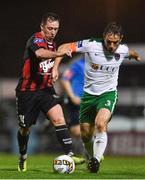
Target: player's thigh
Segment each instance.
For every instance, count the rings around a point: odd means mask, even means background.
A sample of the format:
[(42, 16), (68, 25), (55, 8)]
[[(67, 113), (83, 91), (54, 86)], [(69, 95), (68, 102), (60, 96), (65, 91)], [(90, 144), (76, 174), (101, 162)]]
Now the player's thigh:
[(27, 128), (31, 127), (31, 125), (35, 124), (40, 111), (39, 107), (39, 103), (37, 103), (37, 95), (36, 93), (26, 92), (25, 93), (21, 92), (16, 94), (16, 106), (18, 118), (20, 128), (21, 127)]
[(94, 96), (87, 93), (84, 93), (84, 94), (81, 100), (80, 111), (79, 115), (79, 119), (81, 124), (83, 123), (94, 124), (95, 119), (96, 115), (96, 109), (95, 102), (95, 98)]
[(59, 96), (56, 95), (54, 90), (48, 89), (47, 89), (42, 92), (41, 103), (40, 101), (41, 105), (41, 110), (46, 116), (53, 124), (54, 125), (64, 124), (65, 123), (64, 118), (64, 117), (61, 105), (60, 104), (61, 102)]
[(107, 92), (100, 95), (97, 100), (96, 103), (97, 101), (96, 106), (96, 110), (99, 111), (99, 110), (105, 108), (103, 109), (108, 109), (111, 113), (112, 114), (113, 114), (115, 106), (116, 106), (118, 100), (118, 96), (117, 91), (110, 91), (112, 92)]
[(101, 129), (101, 131), (106, 129), (107, 128), (107, 124), (111, 118), (116, 104), (117, 102), (117, 97), (118, 99), (117, 92), (115, 91), (111, 91), (113, 92), (108, 92), (104, 93), (98, 97), (97, 101), (96, 102), (96, 108), (97, 112), (95, 120), (95, 124), (100, 131)]

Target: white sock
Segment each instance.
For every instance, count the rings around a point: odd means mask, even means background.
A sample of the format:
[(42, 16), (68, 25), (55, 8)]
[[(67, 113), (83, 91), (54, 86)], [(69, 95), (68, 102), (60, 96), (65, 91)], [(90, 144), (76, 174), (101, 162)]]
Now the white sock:
[(100, 133), (96, 133), (96, 136), (94, 137), (93, 150), (93, 156), (100, 162), (106, 148), (107, 144), (107, 133), (106, 132), (102, 132)]

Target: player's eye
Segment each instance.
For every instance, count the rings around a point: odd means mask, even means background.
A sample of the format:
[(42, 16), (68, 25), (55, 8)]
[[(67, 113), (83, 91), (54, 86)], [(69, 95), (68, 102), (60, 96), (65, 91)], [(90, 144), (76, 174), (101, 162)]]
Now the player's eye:
[(57, 31), (59, 29), (57, 28), (48, 27), (47, 29), (50, 31), (55, 30), (53, 31)]
[(50, 31), (54, 29), (51, 27), (46, 28)]
[(116, 45), (120, 42), (118, 41), (114, 41), (116, 42), (108, 40), (107, 39), (107, 44), (109, 45), (113, 44)]

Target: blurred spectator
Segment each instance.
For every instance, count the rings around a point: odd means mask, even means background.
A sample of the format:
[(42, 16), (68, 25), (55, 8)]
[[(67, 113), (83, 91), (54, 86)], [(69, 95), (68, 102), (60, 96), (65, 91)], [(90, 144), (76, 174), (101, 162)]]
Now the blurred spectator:
[(80, 126), (79, 119), (79, 115), (80, 103), (83, 92), (84, 78), (84, 67), (85, 61), (83, 57), (82, 56), (77, 59), (77, 57), (63, 73), (61, 77), (61, 82), (62, 86), (66, 93), (67, 97), (64, 97), (64, 100), (66, 113), (68, 117), (68, 123), (69, 129), (74, 140), (76, 139), (73, 144), (74, 150), (76, 146), (76, 151), (83, 151), (84, 153), (84, 149), (83, 144), (81, 138)]

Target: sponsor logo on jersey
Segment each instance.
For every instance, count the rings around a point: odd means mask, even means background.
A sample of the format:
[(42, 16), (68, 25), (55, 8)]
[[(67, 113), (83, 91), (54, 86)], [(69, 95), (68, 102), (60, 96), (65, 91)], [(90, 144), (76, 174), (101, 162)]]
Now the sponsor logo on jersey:
[(48, 69), (51, 69), (54, 65), (54, 61), (51, 60), (53, 59), (49, 59), (45, 61), (44, 61), (39, 64), (40, 68), (43, 69), (43, 72), (46, 73), (50, 70)]
[(96, 64), (94, 63), (90, 63), (90, 67), (91, 66), (93, 70), (96, 70), (104, 72), (108, 72), (112, 73), (118, 70), (119, 67), (109, 66)]
[(40, 38), (35, 38), (33, 42), (36, 43), (44, 43), (44, 39)]

